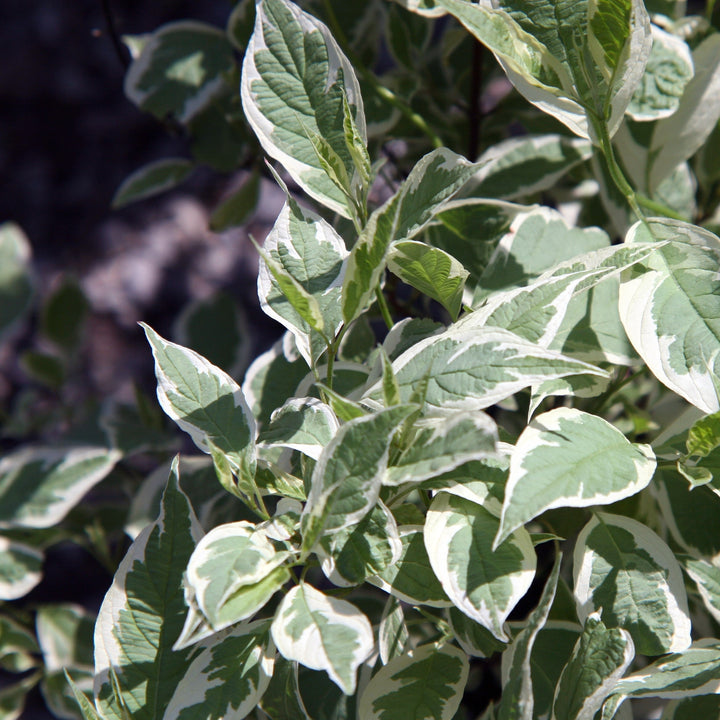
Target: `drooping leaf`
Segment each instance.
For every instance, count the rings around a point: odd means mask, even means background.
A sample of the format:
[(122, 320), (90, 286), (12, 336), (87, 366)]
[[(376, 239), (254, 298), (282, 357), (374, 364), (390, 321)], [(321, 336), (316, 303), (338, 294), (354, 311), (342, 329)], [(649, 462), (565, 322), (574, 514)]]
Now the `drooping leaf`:
[(0, 459), (0, 528), (26, 527), (31, 528), (48, 528), (58, 523), (83, 497), (88, 491), (107, 476), (120, 458), (120, 452), (101, 447), (38, 447), (26, 446)]
[(649, 220), (647, 226), (637, 222), (629, 231), (625, 242), (629, 244), (650, 240), (670, 240), (639, 265), (627, 270), (622, 276), (619, 300), (620, 316), (630, 341), (656, 377), (668, 387), (708, 414), (720, 409), (717, 386), (720, 370), (715, 369), (720, 350), (720, 280), (717, 275), (717, 267), (720, 260), (720, 239), (708, 231), (681, 221), (666, 219)]
[(360, 139), (366, 140), (365, 117), (360, 89), (354, 70), (325, 25), (288, 0), (265, 0), (257, 6), (255, 28), (245, 53), (241, 86), (241, 93), (246, 117), (266, 153), (280, 162), (292, 177), (308, 194), (333, 211), (350, 218), (355, 211), (347, 195), (333, 183), (320, 160), (313, 137), (327, 145), (339, 161), (352, 186), (360, 185), (362, 181), (345, 141), (344, 118), (344, 101), (348, 102)]
[(294, 660), (311, 669), (326, 671), (331, 680), (347, 695), (352, 695), (356, 688), (356, 672), (359, 665), (364, 662), (374, 649), (374, 642), (372, 628), (366, 616), (350, 603), (324, 594), (304, 582), (290, 590), (278, 608), (272, 626), (272, 637), (281, 654), (288, 660)]
[(0, 615), (0, 669), (11, 672), (24, 672), (37, 666), (38, 662), (34, 656), (40, 651), (34, 633), (11, 618), (5, 615)]
[(273, 671), (275, 648), (270, 637), (269, 621), (261, 621), (248, 626), (241, 626), (217, 637), (192, 661), (178, 685), (163, 715), (163, 720), (190, 720), (201, 715), (208, 720), (242, 720), (255, 708), (269, 685)]
[(470, 177), (477, 167), (466, 159), (445, 148), (439, 148), (424, 156), (415, 166), (408, 177), (390, 199), (372, 214), (350, 254), (342, 292), (342, 310), (344, 322), (349, 323), (359, 316), (370, 303), (385, 268), (388, 252), (392, 243), (410, 239), (422, 230)]
[(197, 446), (205, 452), (209, 452), (211, 443), (226, 455), (234, 471), (244, 478), (253, 478), (256, 461), (255, 453), (256, 423), (241, 389), (231, 377), (195, 352), (164, 339), (148, 326), (143, 325), (155, 359), (155, 370), (158, 381), (158, 399), (164, 411), (177, 423), (179, 427), (190, 435)]
[[(183, 576), (189, 559), (202, 533), (187, 498), (178, 487), (178, 465), (176, 459), (163, 497), (160, 517), (140, 533), (123, 559), (100, 609), (95, 628), (95, 699), (98, 710), (106, 717), (124, 720), (124, 712), (130, 712), (135, 720), (157, 720), (162, 714), (190, 663), (192, 651), (174, 651), (172, 647), (181, 631), (186, 610), (182, 587)], [(119, 686), (119, 699), (113, 687), (113, 674)]]
[(651, 656), (684, 650), (689, 646), (691, 625), (681, 569), (670, 548), (647, 526), (633, 519), (605, 513), (596, 513), (579, 535), (576, 543), (574, 559), (575, 595), (579, 618), (583, 620), (598, 610), (604, 625), (611, 628), (619, 627), (628, 631), (638, 652)]
[(546, 510), (559, 507), (586, 507), (599, 504), (609, 504), (638, 492), (649, 484), (655, 471), (656, 459), (650, 446), (630, 443), (621, 432), (602, 418), (571, 408), (557, 408), (535, 418), (520, 436), (511, 457), (510, 473), (505, 491), (501, 524), (496, 540), (496, 546), (514, 530)]
[(535, 574), (536, 558), (530, 537), (524, 529), (520, 529), (496, 550), (490, 549), (499, 524), (498, 519), (484, 508), (465, 499), (446, 493), (439, 493), (434, 499), (428, 511), (424, 534), (426, 549), (433, 569), (448, 596), (456, 607), (492, 632), (495, 637), (505, 643), (508, 639), (504, 626), (507, 616), (528, 589)]
[(556, 688), (553, 709), (553, 717), (580, 720), (593, 720), (606, 698), (612, 691), (615, 684), (622, 676), (634, 658), (635, 650), (630, 634), (621, 628), (607, 628), (594, 613), (588, 617), (583, 630), (563, 671)]
[(463, 292), (468, 273), (457, 260), (444, 251), (416, 241), (401, 241), (392, 246), (388, 255), (388, 268), (403, 281), (442, 304), (455, 321), (461, 309)]
[(452, 720), (459, 706), (468, 675), (469, 667), (466, 654), (451, 645), (425, 645), (405, 655), (392, 659), (374, 675), (362, 693), (359, 703), (359, 716), (366, 720)]
[(390, 596), (385, 605), (378, 630), (378, 643), (381, 662), (386, 666), (390, 660), (405, 654), (409, 640), (409, 633), (406, 625), (402, 606), (397, 598)]

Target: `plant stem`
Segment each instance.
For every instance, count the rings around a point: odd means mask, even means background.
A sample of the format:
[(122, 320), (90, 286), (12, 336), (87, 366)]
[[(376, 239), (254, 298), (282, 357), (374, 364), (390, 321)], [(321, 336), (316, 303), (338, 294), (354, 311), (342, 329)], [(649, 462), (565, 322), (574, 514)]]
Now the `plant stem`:
[(427, 136), (435, 148), (443, 147), (444, 143), (432, 129), (421, 115), (413, 110), (409, 105), (381, 83), (372, 71), (363, 64), (360, 59), (352, 49), (344, 32), (338, 21), (331, 4), (330, 0), (324, 0), (323, 5), (332, 33), (340, 44), (355, 68), (372, 88), (378, 96), (396, 109), (423, 133)]
[(389, 331), (394, 325), (387, 303), (383, 294), (379, 287), (375, 291), (376, 299), (383, 319)]
[(613, 146), (608, 131), (607, 125), (604, 121), (600, 120), (595, 123), (595, 130), (599, 138), (601, 144), (601, 148), (607, 164), (608, 170), (612, 179), (616, 186), (625, 197), (628, 203), (638, 219), (645, 221), (645, 216), (639, 204), (634, 190), (625, 177), (615, 157)]
[(101, 4), (106, 24), (107, 32), (113, 44), (117, 56), (124, 69), (128, 68), (130, 64), (129, 53), (122, 41), (116, 27), (114, 16), (110, 4), (110, 0), (101, 0)]

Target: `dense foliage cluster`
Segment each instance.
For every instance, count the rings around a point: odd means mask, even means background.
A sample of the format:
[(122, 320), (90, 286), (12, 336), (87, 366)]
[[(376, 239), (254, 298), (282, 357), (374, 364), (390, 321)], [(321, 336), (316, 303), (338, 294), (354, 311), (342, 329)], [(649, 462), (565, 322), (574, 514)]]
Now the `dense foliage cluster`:
[[(0, 460), (0, 624), (0, 663), (20, 678), (0, 695), (2, 717), (19, 718), (25, 693), (39, 681), (55, 716), (88, 720), (307, 720), (581, 720), (631, 718), (634, 699), (663, 698), (662, 720), (720, 717), (720, 432), (720, 173), (720, 36), (707, 16), (686, 16), (684, 3), (665, 0), (410, 0), (354, 2), (239, 1), (224, 31), (189, 20), (126, 40), (133, 54), (125, 92), (140, 108), (184, 129), (193, 159), (169, 159), (140, 169), (117, 191), (117, 206), (175, 186), (199, 164), (248, 170), (246, 183), (215, 210), (211, 225), (220, 231), (249, 217), (270, 173), (287, 198), (259, 253), (258, 297), (263, 310), (286, 329), (283, 338), (242, 372), (237, 334), (222, 302), (188, 312), (176, 343), (143, 326), (154, 357), (159, 405), (201, 452), (171, 457), (174, 440), (141, 395), (137, 407), (109, 406), (49, 444), (26, 443)], [(33, 616), (16, 603), (40, 581), (45, 549), (67, 538), (93, 547), (115, 573), (97, 618), (75, 605), (43, 606)], [(47, 302), (42, 329), (57, 352), (25, 358), (37, 376), (59, 386), (72, 356), (85, 307), (70, 283)], [(18, 227), (5, 226), (0, 237), (0, 332), (20, 323), (32, 300), (28, 244)], [(137, 458), (150, 453), (167, 461), (138, 484)], [(133, 541), (116, 570), (111, 551), (123, 530)], [(103, 486), (109, 490), (107, 508), (82, 499)], [(132, 499), (121, 508), (110, 490), (120, 488)]]

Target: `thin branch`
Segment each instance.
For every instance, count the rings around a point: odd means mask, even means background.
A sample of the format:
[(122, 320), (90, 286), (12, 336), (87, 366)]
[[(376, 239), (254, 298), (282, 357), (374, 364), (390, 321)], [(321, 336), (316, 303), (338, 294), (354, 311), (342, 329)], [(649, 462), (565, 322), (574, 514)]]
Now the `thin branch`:
[(124, 69), (127, 70), (131, 62), (130, 54), (127, 48), (124, 44), (116, 27), (114, 15), (110, 6), (110, 0), (101, 0), (101, 5), (106, 25), (107, 32), (113, 44), (117, 56)]

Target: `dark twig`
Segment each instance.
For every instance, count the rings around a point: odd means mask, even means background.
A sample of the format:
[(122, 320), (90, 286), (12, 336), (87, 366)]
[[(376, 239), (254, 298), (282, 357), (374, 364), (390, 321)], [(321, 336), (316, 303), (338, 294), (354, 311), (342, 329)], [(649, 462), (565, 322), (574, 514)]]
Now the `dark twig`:
[(129, 52), (127, 48), (122, 41), (117, 29), (114, 16), (110, 4), (110, 0), (101, 0), (101, 4), (106, 24), (107, 32), (113, 44), (117, 57), (125, 70), (129, 67), (131, 60)]
[(469, 127), (467, 157), (474, 162), (479, 152), (481, 138), (480, 133), (480, 128), (482, 117), (481, 99), (484, 64), (484, 46), (479, 42), (473, 39), (473, 52), (471, 72), (468, 115)]

